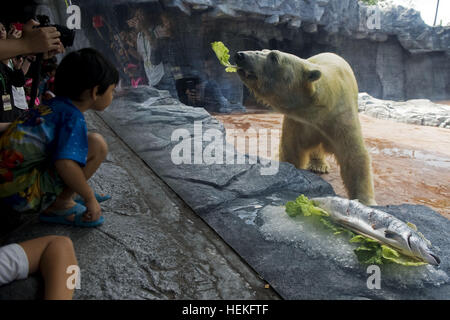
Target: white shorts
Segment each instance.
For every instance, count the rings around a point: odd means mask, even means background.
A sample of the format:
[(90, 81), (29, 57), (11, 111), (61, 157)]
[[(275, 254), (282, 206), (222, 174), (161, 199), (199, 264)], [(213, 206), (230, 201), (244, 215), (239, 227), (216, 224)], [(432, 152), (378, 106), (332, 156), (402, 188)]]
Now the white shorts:
[(26, 253), (20, 245), (14, 243), (1, 247), (0, 248), (0, 286), (11, 282), (17, 280), (24, 279), (28, 277), (29, 267), (29, 262)]

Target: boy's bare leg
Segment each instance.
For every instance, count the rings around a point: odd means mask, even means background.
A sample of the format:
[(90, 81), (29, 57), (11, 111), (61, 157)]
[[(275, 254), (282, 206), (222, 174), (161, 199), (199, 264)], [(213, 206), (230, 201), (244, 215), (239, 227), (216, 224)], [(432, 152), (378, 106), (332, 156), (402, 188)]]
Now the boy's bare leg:
[[(86, 165), (82, 170), (87, 181), (97, 170), (106, 157), (108, 152), (108, 148), (107, 144), (104, 139), (100, 134), (96, 133), (88, 133), (88, 153)], [(61, 194), (57, 198), (53, 204), (45, 211), (50, 213), (54, 210), (55, 211), (70, 209), (72, 207), (76, 204), (73, 199), (74, 191), (69, 188), (65, 188)], [(71, 221), (74, 216), (70, 216), (66, 218)]]
[[(88, 154), (87, 159), (86, 166), (82, 168), (84, 174), (87, 181), (95, 173), (105, 159), (108, 152), (108, 148), (106, 143), (104, 139), (100, 134), (94, 133), (88, 133)], [(59, 198), (64, 201), (72, 201), (72, 206), (75, 204), (72, 199), (74, 195), (74, 193), (71, 189), (67, 188), (60, 194)]]
[(45, 282), (45, 299), (50, 300), (71, 300), (73, 295), (73, 289), (67, 288), (67, 280), (72, 275), (66, 273), (68, 267), (72, 265), (77, 265), (77, 261), (72, 242), (69, 238), (60, 236), (46, 236), (19, 243), (24, 250), (28, 258), (29, 264), (29, 275), (40, 270)]

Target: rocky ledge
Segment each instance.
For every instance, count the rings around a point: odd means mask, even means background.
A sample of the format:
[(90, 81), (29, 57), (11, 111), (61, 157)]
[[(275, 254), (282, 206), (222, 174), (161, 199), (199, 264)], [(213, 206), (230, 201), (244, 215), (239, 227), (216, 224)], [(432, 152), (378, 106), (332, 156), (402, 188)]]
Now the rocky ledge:
[(380, 119), (391, 119), (400, 122), (418, 125), (433, 126), (450, 129), (450, 105), (437, 104), (427, 99), (415, 99), (401, 102), (389, 100), (381, 100), (373, 97), (366, 93), (360, 93), (358, 97), (359, 112)]
[[(208, 224), (266, 281), (285, 299), (448, 299), (450, 295), (450, 241), (446, 235), (450, 229), (450, 221), (426, 207), (410, 205), (379, 207), (403, 220), (414, 223), (431, 241), (442, 260), (440, 267), (425, 266), (419, 267), (381, 266), (382, 280), (381, 289), (373, 290), (367, 287), (367, 267), (358, 263), (352, 251), (352, 245), (342, 239), (316, 232), (303, 221), (295, 221), (287, 217), (282, 206), (285, 202), (295, 199), (301, 192), (309, 197), (334, 194), (332, 187), (318, 176), (306, 171), (297, 169), (287, 163), (266, 162), (261, 159), (233, 153), (235, 149), (226, 143), (223, 125), (208, 114), (204, 109), (188, 107), (168, 97), (165, 93), (146, 88), (131, 91), (125, 91), (102, 116), (115, 132)], [(225, 157), (224, 163), (214, 163), (215, 157)], [(262, 173), (270, 167), (278, 169), (271, 174)], [(182, 143), (185, 148), (182, 157), (179, 148)]]

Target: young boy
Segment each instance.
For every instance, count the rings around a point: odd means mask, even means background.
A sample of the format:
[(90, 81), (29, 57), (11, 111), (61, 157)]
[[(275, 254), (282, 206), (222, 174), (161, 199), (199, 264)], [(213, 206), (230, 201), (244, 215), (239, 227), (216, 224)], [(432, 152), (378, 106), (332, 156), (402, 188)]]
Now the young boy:
[[(112, 100), (115, 87), (119, 80), (119, 74), (115, 67), (94, 49), (86, 48), (69, 54), (63, 59), (57, 69), (55, 77), (55, 93), (57, 97), (51, 100), (47, 107), (42, 105), (29, 111), (10, 125), (0, 138), (0, 205), (18, 212), (40, 212), (40, 221), (88, 227), (94, 227), (103, 224), (99, 202), (109, 199), (95, 194), (86, 181), (93, 175), (107, 155), (107, 144), (101, 135), (94, 133), (88, 133), (83, 113), (88, 110), (102, 111), (108, 107)], [(84, 200), (77, 204), (73, 198), (76, 193)]]

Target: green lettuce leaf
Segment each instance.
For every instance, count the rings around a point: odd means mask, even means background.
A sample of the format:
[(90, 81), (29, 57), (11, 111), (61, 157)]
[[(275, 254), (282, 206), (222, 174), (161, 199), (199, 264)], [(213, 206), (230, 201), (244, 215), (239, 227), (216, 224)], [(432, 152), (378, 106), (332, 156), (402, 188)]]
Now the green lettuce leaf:
[(317, 216), (329, 216), (329, 214), (324, 210), (317, 206), (310, 200), (302, 194), (296, 200), (287, 202), (286, 205), (286, 211), (289, 216), (293, 217), (297, 215), (310, 216), (312, 215)]
[(374, 245), (379, 243), (379, 242), (373, 239), (366, 237), (362, 235), (357, 235), (355, 236), (349, 240), (350, 242), (355, 243), (360, 243)]
[(382, 249), (379, 242), (373, 239), (366, 237), (362, 235), (357, 235), (348, 240), (352, 243), (360, 243), (359, 247), (354, 250), (354, 252), (361, 263), (368, 264), (383, 264), (384, 262), (382, 254)]
[(325, 218), (320, 218), (320, 223), (321, 221), (323, 225), (332, 231), (333, 231), (334, 235), (344, 234), (350, 236), (350, 237), (354, 237), (355, 235), (356, 234), (347, 229), (337, 225), (328, 218), (324, 217)]
[(235, 72), (237, 71), (237, 67), (233, 65), (230, 64), (229, 60), (230, 56), (229, 54), (229, 50), (222, 42), (218, 41), (211, 43), (211, 46), (221, 64), (228, 68), (225, 69), (226, 72)]
[(361, 235), (357, 235), (351, 239), (350, 238), (350, 242), (355, 243), (361, 243), (362, 245), (355, 250), (355, 254), (358, 256), (358, 260), (363, 263), (372, 264), (381, 264), (390, 262), (395, 263), (406, 266), (417, 266), (426, 265), (425, 262), (418, 261), (411, 257), (406, 256), (400, 253), (396, 250), (386, 245), (384, 245), (373, 239)]
[[(320, 222), (328, 229), (332, 231), (335, 235), (344, 234), (350, 237), (349, 243), (358, 243), (359, 245), (354, 251), (360, 263), (367, 264), (377, 264), (394, 263), (406, 266), (417, 266), (426, 265), (426, 263), (418, 261), (413, 258), (404, 255), (392, 248), (382, 244), (378, 241), (362, 235), (358, 235), (351, 231), (334, 223), (330, 220), (329, 215), (326, 211), (322, 209), (315, 203), (302, 194), (293, 201), (288, 201), (285, 205), (286, 212), (290, 217), (294, 217), (300, 215), (319, 219)], [(417, 230), (417, 227), (409, 223), (410, 228)]]
[(392, 248), (385, 245), (381, 245), (382, 251), (382, 256), (385, 260), (399, 264), (406, 266), (420, 266), (428, 264), (425, 262), (414, 260), (411, 258), (401, 254), (399, 252)]
[(368, 246), (362, 245), (357, 248), (354, 251), (357, 257), (359, 262), (365, 264), (377, 264), (379, 265), (384, 264), (383, 258), (382, 257), (381, 248), (380, 248), (376, 246)]

